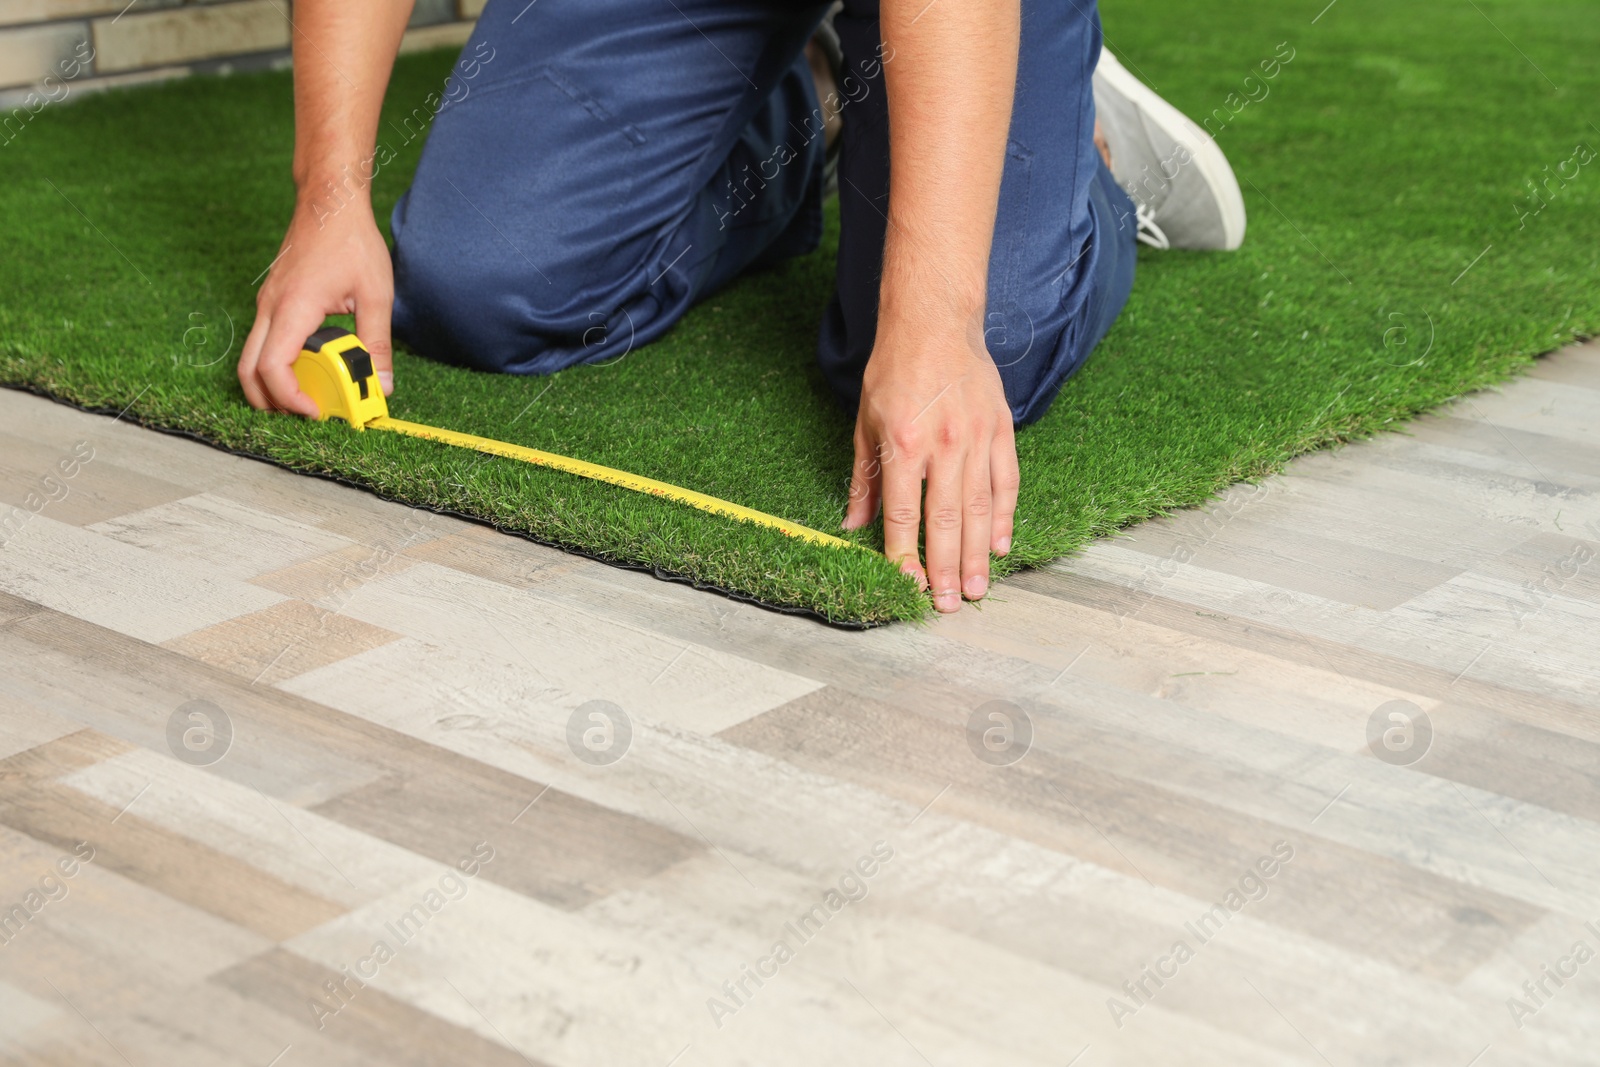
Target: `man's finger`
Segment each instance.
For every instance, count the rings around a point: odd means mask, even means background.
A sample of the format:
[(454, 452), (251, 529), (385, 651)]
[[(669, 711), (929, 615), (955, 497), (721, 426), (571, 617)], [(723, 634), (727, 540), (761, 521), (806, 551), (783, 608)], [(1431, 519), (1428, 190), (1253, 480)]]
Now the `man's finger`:
[(961, 574), (962, 528), (964, 522), (962, 473), (965, 457), (961, 451), (952, 449), (935, 454), (928, 466), (924, 521), (927, 577), (936, 608), (942, 612), (958, 611), (961, 605)]
[(237, 369), (238, 378), (248, 403), (256, 409), (270, 410), (272, 405), (257, 374), (260, 352), (270, 327), (270, 316), (259, 313), (242, 349)]
[(1010, 426), (1002, 426), (990, 447), (990, 477), (992, 488), (991, 550), (998, 556), (1004, 556), (1009, 552), (1014, 529), (1013, 524), (1020, 484), (1020, 472), (1016, 454), (1014, 432)]
[(391, 317), (393, 302), (392, 294), (376, 287), (359, 293), (356, 300), (356, 334), (372, 357), (373, 365), (385, 396), (391, 395), (394, 387), (392, 367)]
[(315, 402), (301, 390), (291, 368), (308, 336), (321, 326), (324, 315), (312, 305), (280, 305), (273, 319), (258, 362), (258, 375), (273, 404), (282, 410), (312, 418), (319, 418), (320, 412)]
[(858, 529), (870, 523), (876, 513), (880, 498), (881, 466), (877, 459), (877, 445), (859, 424), (854, 439), (854, 460), (846, 514), (842, 527), (848, 530)]
[(924, 460), (908, 450), (897, 450), (884, 460), (880, 476), (884, 521), (885, 555), (900, 564), (902, 570), (916, 577), (921, 587), (927, 588), (927, 577), (919, 559), (918, 538), (921, 521), (921, 503)]
[(964, 596), (974, 600), (981, 598), (988, 590), (992, 513), (992, 491), (990, 450), (986, 447), (977, 447), (967, 457), (962, 475), (963, 491), (963, 518), (961, 530), (961, 589)]

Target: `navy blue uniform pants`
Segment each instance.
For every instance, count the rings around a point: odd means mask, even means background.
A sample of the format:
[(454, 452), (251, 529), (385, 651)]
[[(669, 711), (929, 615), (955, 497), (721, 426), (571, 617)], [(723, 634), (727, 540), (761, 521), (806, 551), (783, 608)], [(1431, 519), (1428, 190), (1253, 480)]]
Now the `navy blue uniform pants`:
[[(453, 87), (433, 124), (412, 186), (394, 208), (395, 336), (425, 356), (489, 371), (537, 375), (619, 357), (664, 334), (694, 304), (748, 269), (814, 250), (822, 231), (823, 113), (802, 51), (828, 4), (774, 0), (490, 0), (463, 55), (475, 57), (472, 80)], [(988, 277), (985, 335), (1018, 425), (1037, 419), (1111, 325), (1133, 286), (1135, 250), (1133, 207), (1094, 149), (1091, 76), (1102, 42), (1094, 0), (1024, 0), (1019, 72)], [(818, 359), (841, 404), (854, 413), (875, 333), (890, 169), (885, 69), (897, 59), (880, 37), (877, 0), (848, 0), (836, 21), (848, 68), (838, 92), (845, 125), (839, 171), (841, 227), (836, 290), (819, 329)]]

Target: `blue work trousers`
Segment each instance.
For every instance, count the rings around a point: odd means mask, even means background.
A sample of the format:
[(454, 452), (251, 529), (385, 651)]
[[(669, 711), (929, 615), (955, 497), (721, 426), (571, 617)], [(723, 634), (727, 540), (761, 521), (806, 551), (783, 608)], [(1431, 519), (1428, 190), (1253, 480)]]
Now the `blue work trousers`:
[[(815, 250), (822, 232), (824, 142), (822, 109), (802, 51), (828, 4), (781, 0), (489, 0), (432, 126), (412, 187), (394, 208), (395, 336), (424, 356), (488, 371), (540, 375), (633, 352), (668, 331), (694, 304), (745, 271)], [(988, 275), (985, 338), (1018, 425), (1038, 419), (1109, 328), (1131, 291), (1135, 260), (1135, 211), (1094, 148), (1091, 75), (1103, 41), (1095, 0), (1023, 0), (1019, 69)], [(880, 36), (877, 0), (848, 0), (835, 20), (846, 60), (837, 100), (845, 123), (838, 172), (841, 224), (835, 292), (820, 325), (817, 350), (823, 373), (843, 405), (854, 413), (875, 334), (889, 190), (889, 110), (883, 73), (897, 58)]]

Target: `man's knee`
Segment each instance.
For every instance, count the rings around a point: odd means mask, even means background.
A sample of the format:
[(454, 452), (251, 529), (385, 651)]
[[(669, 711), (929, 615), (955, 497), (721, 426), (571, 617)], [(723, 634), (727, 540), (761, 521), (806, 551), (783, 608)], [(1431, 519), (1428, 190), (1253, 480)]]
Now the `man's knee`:
[(1128, 296), (1122, 280), (1097, 261), (1093, 270), (1072, 287), (1043, 283), (1026, 288), (1006, 304), (991, 304), (986, 319), (985, 344), (1001, 376), (1009, 405), (1019, 426), (1039, 419), (1049, 408), (1064, 384), (1084, 366), (1121, 310)]
[(1020, 424), (1033, 421), (1048, 407), (1061, 383), (1075, 371), (1078, 360), (1073, 348), (1073, 325), (1061, 316), (1058, 295), (1054, 299), (1040, 287), (999, 304), (992, 303), (985, 316), (984, 343), (998, 370), (1015, 420)]
[(530, 288), (529, 269), (515, 270), (498, 257), (486, 256), (452, 242), (401, 235), (396, 241), (394, 256), (395, 305), (394, 310), (394, 335), (426, 357), (487, 371), (502, 372), (513, 370), (519, 358), (519, 341), (528, 335), (528, 303), (517, 291)]
[(543, 267), (506, 244), (501, 255), (452, 240), (414, 236), (415, 231), (396, 225), (394, 335), (423, 356), (484, 371), (515, 374), (548, 373), (580, 363), (620, 358), (661, 333), (665, 311), (656, 293), (644, 284), (643, 268), (623, 269), (599, 256), (580, 264)]

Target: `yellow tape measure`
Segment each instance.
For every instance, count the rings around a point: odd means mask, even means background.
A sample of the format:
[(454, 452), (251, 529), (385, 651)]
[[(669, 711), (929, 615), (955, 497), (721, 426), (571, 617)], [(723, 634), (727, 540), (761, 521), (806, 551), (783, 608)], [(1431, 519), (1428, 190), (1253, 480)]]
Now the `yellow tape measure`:
[(373, 429), (391, 431), (531, 463), (684, 503), (702, 510), (768, 527), (809, 542), (841, 548), (859, 547), (843, 539), (753, 509), (625, 471), (522, 446), (391, 418), (369, 354), (353, 332), (330, 326), (310, 336), (292, 368), (301, 388), (319, 406), (319, 421), (334, 417), (342, 419), (358, 430)]

